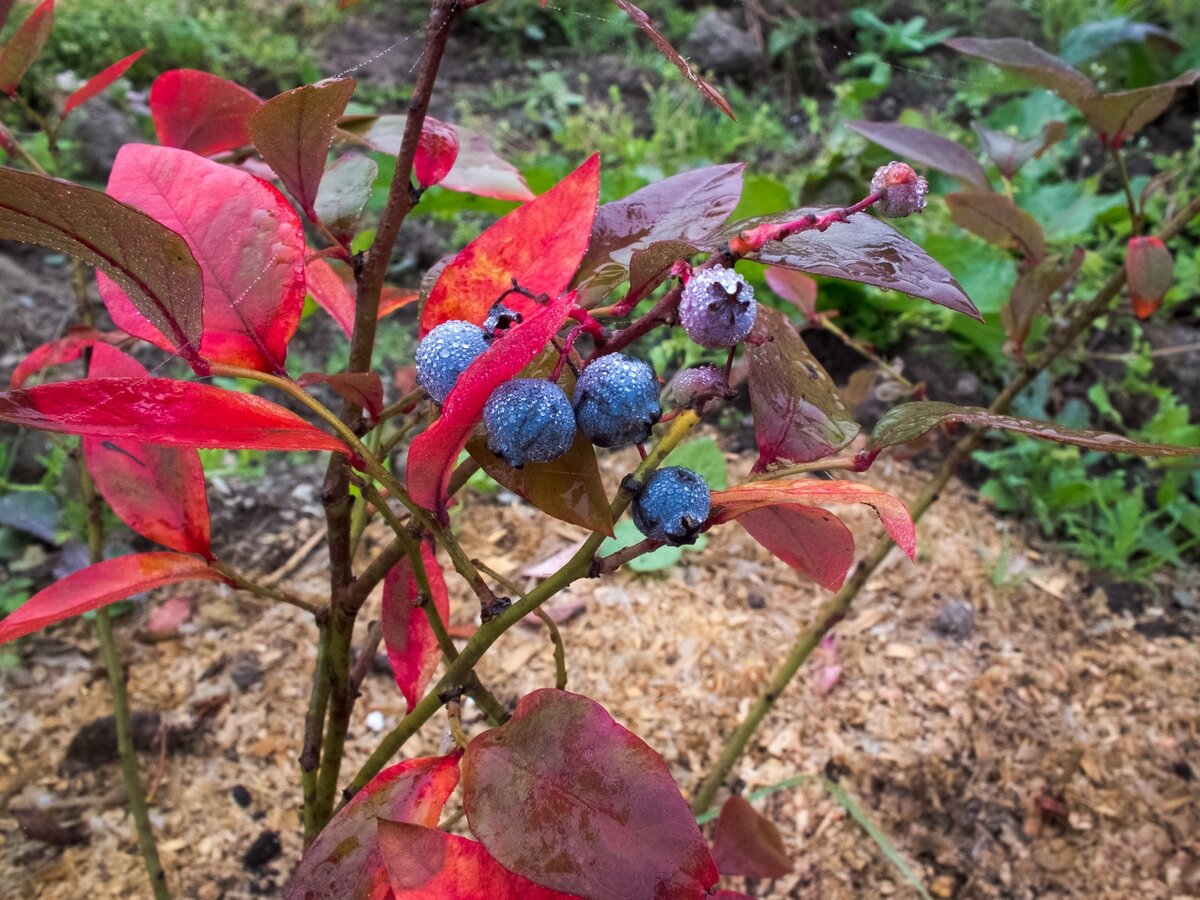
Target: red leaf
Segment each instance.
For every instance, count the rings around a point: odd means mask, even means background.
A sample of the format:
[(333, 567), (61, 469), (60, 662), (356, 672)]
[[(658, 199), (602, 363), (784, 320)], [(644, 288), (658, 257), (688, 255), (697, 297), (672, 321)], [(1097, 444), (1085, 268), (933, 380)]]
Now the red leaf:
[(66, 336), (39, 346), (29, 353), (15, 369), (10, 379), (10, 388), (15, 390), (21, 388), (29, 378), (49, 367), (69, 363), (80, 358), (84, 350), (102, 342), (115, 343), (129, 339), (123, 334), (102, 332), (92, 328), (77, 327), (70, 330)]
[(148, 102), (159, 142), (164, 146), (189, 150), (202, 156), (210, 156), (246, 146), (251, 143), (248, 128), (250, 115), (262, 104), (261, 98), (237, 84), (207, 72), (188, 69), (176, 69), (165, 72), (156, 79), (151, 88)]
[(419, 184), (423, 187), (428, 187), (442, 182), (455, 164), (459, 151), (459, 137), (453, 126), (426, 115), (414, 158), (413, 169)]
[(617, 724), (598, 703), (579, 695), (545, 688), (522, 697), (510, 722), (472, 739), (463, 758), (464, 805), (471, 830), (503, 866), (546, 887), (599, 900), (633, 897), (702, 898), (718, 878), (716, 866), (686, 804), (662, 759), (636, 735)]
[(31, 633), (49, 625), (163, 585), (190, 580), (226, 581), (225, 577), (195, 557), (165, 551), (130, 555), (100, 562), (72, 574), (36, 594), (0, 622), (0, 644)]
[[(421, 336), (445, 320), (458, 319), (482, 324), (489, 309), (504, 292), (512, 288), (513, 279), (530, 292), (556, 298), (568, 286), (587, 248), (598, 199), (600, 162), (596, 154), (546, 193), (507, 214), (470, 243), (443, 269), (421, 312)], [(528, 316), (540, 309), (535, 302), (519, 295), (508, 295), (506, 305)]]
[(774, 823), (757, 812), (745, 798), (735, 795), (726, 800), (719, 815), (712, 850), (718, 869), (723, 876), (744, 876), (754, 878), (779, 878), (791, 872), (794, 867), (787, 854), (780, 832)]
[[(210, 524), (203, 469), (197, 452), (193, 449), (152, 445), (112, 438), (84, 437), (83, 450), (87, 467), (100, 493), (119, 518), (135, 531), (153, 541), (175, 550), (212, 557), (210, 546)], [(94, 347), (88, 378), (145, 378), (146, 369), (133, 358), (105, 344)]]
[(142, 49), (110, 65), (93, 76), (89, 80), (70, 95), (65, 102), (62, 115), (64, 119), (75, 109), (105, 90), (124, 74), (147, 50)]
[(13, 33), (6, 44), (0, 50), (0, 91), (15, 96), (17, 87), (28, 69), (40, 54), (48, 38), (53, 25), (54, 13), (54, 0), (44, 0)]
[(262, 103), (248, 118), (248, 132), (254, 145), (310, 219), (317, 218), (313, 206), (324, 171), (335, 127), (355, 89), (355, 81), (351, 78), (329, 79), (290, 90)]
[(875, 143), (914, 162), (937, 169), (950, 175), (969, 186), (984, 191), (992, 190), (987, 174), (974, 155), (960, 144), (933, 132), (893, 122), (850, 121), (846, 123), (847, 127)]
[(192, 612), (192, 603), (187, 597), (173, 597), (151, 610), (146, 623), (145, 632), (150, 638), (157, 639), (167, 638), (176, 634), (181, 626), (190, 619)]
[[(407, 711), (411, 711), (421, 698), (441, 658), (441, 651), (425, 612), (417, 603), (419, 591), (410, 560), (405, 556), (389, 571), (384, 584), (380, 624), (389, 660), (397, 685), (407, 702)], [(421, 545), (421, 555), (432, 593), (430, 600), (443, 624), (449, 621), (449, 597), (441, 567), (429, 542), (424, 540)]]
[[(272, 186), (241, 171), (220, 165), (188, 151), (129, 143), (120, 149), (109, 179), (108, 194), (142, 210), (183, 237), (202, 269), (204, 284), (203, 333), (199, 350), (203, 359), (283, 374), (287, 347), (300, 319), (305, 295), (304, 256), (306, 251), (301, 223), (284, 196)], [(100, 277), (100, 293), (115, 323), (127, 332), (166, 349), (172, 349), (162, 336), (132, 305), (116, 285)]]
[(351, 455), (344, 443), (319, 430), (285, 408), (253, 395), (223, 389), (209, 385), (158, 378), (106, 378), (55, 383), (16, 391), (0, 392), (0, 421), (26, 427), (58, 432), (187, 447), (272, 450), (326, 450)]
[(123, 288), (138, 311), (162, 333), (170, 336), (171, 343), (194, 367), (207, 371), (196, 355), (202, 329), (202, 272), (184, 240), (149, 216), (101, 192), (38, 175), (0, 167), (0, 237), (33, 243), (73, 255), (99, 268)]
[(332, 317), (349, 339), (352, 335), (355, 317), (355, 299), (350, 287), (327, 261), (318, 258), (309, 261), (306, 265), (306, 288), (316, 303)]
[(411, 304), (419, 299), (419, 292), (390, 286), (384, 286), (382, 290), (378, 317), (383, 318)]
[(814, 320), (818, 289), (817, 282), (808, 275), (788, 269), (773, 266), (766, 269), (765, 280), (772, 291), (781, 298), (791, 303), (801, 311), (807, 320)]
[(514, 377), (542, 351), (561, 326), (574, 303), (575, 294), (569, 293), (563, 295), (526, 321), (503, 334), (464, 371), (446, 399), (440, 418), (413, 441), (408, 457), (407, 484), (412, 500), (445, 518), (448, 483), (452, 468), (480, 419), (487, 400), (498, 385)]
[(738, 522), (758, 543), (783, 562), (828, 590), (840, 589), (853, 562), (855, 545), (853, 536), (837, 516), (828, 511), (810, 507), (789, 507), (777, 506), (750, 511), (739, 517)]
[(436, 826), (443, 807), (458, 783), (458, 753), (449, 756), (406, 760), (381, 772), (348, 802), (322, 830), (302, 858), (283, 895), (286, 900), (376, 900), (386, 896), (388, 886), (378, 839), (378, 820), (397, 820), (431, 828)]
[(483, 845), (463, 837), (413, 824), (379, 820), (379, 843), (395, 900), (538, 900), (577, 900), (575, 896), (547, 889), (505, 869), (489, 855)]
[(1174, 264), (1172, 255), (1159, 237), (1132, 237), (1128, 243), (1126, 261), (1127, 282), (1135, 315), (1140, 319), (1146, 319), (1160, 306), (1165, 295), (1174, 282)]
[(519, 170), (495, 153), (484, 136), (462, 127), (451, 125), (459, 137), (459, 150), (453, 166), (439, 185), (447, 189), (495, 199), (522, 202), (535, 199)]
[(340, 397), (367, 411), (372, 419), (376, 419), (382, 410), (384, 397), (381, 379), (375, 372), (347, 372), (330, 375), (324, 373), (315, 372), (302, 374), (297, 382), (302, 388), (318, 383), (328, 384)]
[(628, 0), (615, 0), (617, 6), (625, 12), (641, 30), (647, 34), (663, 56), (674, 65), (700, 93), (705, 99), (732, 119), (736, 120), (728, 103), (719, 91), (706, 80), (697, 74), (659, 31), (647, 14)]

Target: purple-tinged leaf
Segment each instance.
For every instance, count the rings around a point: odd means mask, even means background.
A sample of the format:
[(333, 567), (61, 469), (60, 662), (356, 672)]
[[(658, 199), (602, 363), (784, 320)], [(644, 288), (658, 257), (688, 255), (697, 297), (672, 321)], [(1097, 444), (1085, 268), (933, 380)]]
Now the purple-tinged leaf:
[(755, 810), (744, 797), (732, 795), (723, 804), (717, 823), (712, 851), (719, 871), (724, 876), (744, 876), (752, 878), (779, 878), (791, 872), (794, 867), (788, 856), (781, 834), (775, 824)]
[(1128, 91), (1098, 94), (1080, 99), (1074, 103), (1084, 114), (1093, 130), (1109, 145), (1118, 146), (1150, 122), (1156, 119), (1169, 108), (1179, 88), (1193, 85), (1200, 77), (1200, 70), (1192, 69), (1169, 81)]
[(1022, 76), (1028, 80), (1057, 94), (1073, 104), (1080, 99), (1096, 93), (1095, 85), (1085, 76), (1058, 57), (1047, 52), (1026, 40), (1014, 38), (988, 39), (957, 37), (945, 41), (946, 45), (959, 52), (988, 62)]
[(997, 167), (1005, 179), (1011, 181), (1017, 171), (1030, 159), (1039, 158), (1052, 146), (1066, 138), (1068, 132), (1066, 123), (1060, 120), (1053, 120), (1045, 125), (1040, 136), (1027, 140), (1023, 140), (1003, 132), (986, 129), (976, 123), (974, 127), (979, 138), (981, 146), (987, 156)]
[(13, 33), (0, 50), (0, 91), (14, 96), (18, 86), (26, 72), (40, 54), (52, 29), (54, 17), (54, 0), (44, 0)]
[(992, 190), (986, 172), (972, 153), (956, 142), (930, 131), (893, 122), (850, 121), (846, 123), (849, 128), (871, 141), (911, 161), (936, 169), (952, 176), (965, 184), (983, 191)]
[(946, 200), (953, 220), (961, 227), (1004, 249), (1019, 251), (1026, 260), (1035, 264), (1045, 257), (1046, 249), (1045, 239), (1041, 226), (1029, 213), (1019, 207), (1008, 196), (991, 192), (966, 192), (948, 194)]
[(1078, 272), (1085, 258), (1083, 247), (1077, 247), (1070, 256), (1065, 258), (1058, 254), (1048, 256), (1033, 267), (1022, 272), (1013, 288), (1009, 301), (1001, 311), (1001, 318), (1009, 344), (1013, 350), (1020, 352), (1037, 315), (1048, 310), (1049, 300), (1072, 280)]

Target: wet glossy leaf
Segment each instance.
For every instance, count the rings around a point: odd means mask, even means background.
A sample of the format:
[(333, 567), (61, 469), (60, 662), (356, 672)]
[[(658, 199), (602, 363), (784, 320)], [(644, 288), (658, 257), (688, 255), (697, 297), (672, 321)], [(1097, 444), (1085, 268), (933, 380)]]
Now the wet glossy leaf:
[(301, 375), (296, 381), (302, 388), (318, 383), (326, 384), (342, 398), (366, 411), (375, 420), (383, 409), (384, 395), (382, 381), (375, 372), (345, 372), (333, 374), (312, 372)]
[[(204, 292), (201, 356), (206, 360), (283, 374), (288, 344), (298, 324), (305, 297), (304, 257), (306, 250), (301, 223), (285, 197), (276, 188), (248, 174), (182, 150), (129, 143), (120, 149), (109, 178), (108, 194), (139, 209), (183, 237), (203, 272)], [(115, 323), (127, 332), (169, 350), (170, 346), (158, 330), (133, 306), (118, 286), (100, 276), (99, 292)]]
[(1066, 123), (1060, 120), (1054, 120), (1045, 125), (1040, 136), (1027, 140), (1023, 140), (1007, 133), (984, 128), (976, 123), (974, 127), (984, 151), (1006, 179), (1011, 180), (1019, 169), (1032, 158), (1039, 158), (1050, 147), (1066, 138), (1068, 132)]
[[(407, 711), (411, 712), (422, 696), (441, 658), (441, 650), (424, 610), (418, 605), (419, 589), (410, 560), (405, 556), (389, 571), (384, 583), (380, 624), (388, 657), (396, 683), (407, 702)], [(430, 587), (431, 596), (428, 600), (444, 624), (449, 622), (449, 596), (442, 570), (430, 542), (426, 540), (421, 543), (421, 558)]]
[(1019, 208), (1011, 198), (998, 193), (967, 192), (950, 194), (945, 197), (952, 217), (959, 226), (1005, 249), (1016, 249), (1028, 260), (1035, 263), (1044, 257), (1046, 251), (1045, 238), (1040, 225), (1030, 214)]
[[(458, 253), (442, 271), (421, 312), (421, 335), (446, 320), (458, 319), (481, 324), (492, 305), (517, 281), (524, 290), (554, 298), (567, 288), (587, 248), (598, 197), (600, 166), (599, 156), (594, 156), (540, 197), (508, 213)], [(521, 295), (508, 295), (505, 304), (526, 316), (540, 309), (535, 302)]]
[(0, 167), (0, 237), (32, 243), (67, 253), (101, 269), (125, 291), (132, 305), (168, 339), (170, 346), (195, 365), (202, 328), (202, 273), (187, 244), (180, 236), (140, 211), (100, 192), (30, 173)]
[(16, 610), (0, 621), (0, 644), (31, 633), (63, 620), (164, 585), (190, 580), (225, 581), (225, 577), (196, 557), (164, 551), (130, 555), (100, 562), (78, 571), (37, 593)]
[(319, 219), (338, 235), (352, 231), (369, 199), (374, 182), (378, 175), (378, 164), (370, 157), (359, 154), (347, 154), (336, 160), (324, 173), (314, 204), (314, 211)]
[(352, 287), (345, 282), (329, 263), (322, 259), (313, 259), (306, 263), (306, 289), (316, 303), (332, 317), (348, 338), (352, 336), (355, 318), (355, 300)]
[[(981, 318), (975, 306), (954, 278), (921, 248), (886, 223), (867, 214), (856, 214), (844, 223), (836, 224), (823, 233), (812, 230), (792, 235), (780, 242), (769, 242), (756, 254), (749, 257), (767, 265), (779, 266), (807, 273), (862, 283), (919, 297), (976, 318)], [(798, 209), (765, 217), (742, 221), (729, 226), (708, 249), (713, 250), (745, 229), (768, 222), (781, 223), (796, 220), (810, 213), (820, 215), (830, 211), (821, 209)]]
[(893, 122), (850, 121), (846, 123), (849, 128), (871, 141), (911, 161), (936, 169), (957, 178), (965, 184), (983, 191), (988, 191), (992, 189), (986, 173), (974, 154), (956, 142), (930, 131)]
[(786, 300), (796, 306), (808, 321), (815, 318), (816, 303), (819, 290), (816, 280), (800, 272), (778, 267), (767, 267), (765, 274), (765, 280), (772, 291), (782, 299)]
[(712, 852), (721, 876), (744, 876), (754, 878), (779, 878), (791, 872), (794, 867), (788, 855), (778, 828), (770, 820), (758, 813), (744, 797), (732, 795), (723, 804), (717, 823)]
[(915, 440), (939, 425), (960, 423), (1015, 432), (1042, 439), (1079, 446), (1104, 452), (1145, 456), (1165, 456), (1172, 457), (1200, 455), (1200, 448), (1139, 442), (1120, 435), (1065, 427), (1056, 423), (999, 415), (977, 407), (961, 407), (946, 403), (928, 402), (912, 402), (895, 407), (881, 418), (871, 437), (871, 447), (884, 448)]
[(483, 845), (460, 836), (412, 824), (381, 820), (379, 824), (379, 843), (395, 900), (467, 900), (472, 897), (490, 900), (578, 900), (574, 896), (544, 888), (504, 868), (490, 856)]
[(738, 203), (742, 191), (744, 164), (729, 164), (687, 171), (651, 184), (621, 199), (602, 205), (597, 211), (587, 252), (572, 283), (580, 292), (582, 306), (594, 306), (628, 277), (633, 255), (664, 242), (691, 243), (707, 239), (719, 231)]
[(147, 50), (142, 49), (110, 65), (93, 76), (84, 84), (72, 93), (65, 102), (62, 115), (64, 119), (75, 109), (105, 90), (124, 74)]
[(149, 104), (158, 142), (164, 146), (189, 150), (202, 156), (211, 156), (246, 146), (251, 143), (248, 128), (249, 118), (263, 102), (258, 96), (231, 81), (203, 71), (187, 69), (177, 69), (163, 72), (150, 87)]
[(0, 50), (0, 91), (15, 96), (17, 87), (28, 69), (40, 54), (51, 32), (54, 16), (54, 0), (43, 0), (13, 33)]
[(387, 895), (388, 881), (379, 847), (378, 828), (381, 820), (407, 822), (426, 827), (435, 827), (444, 805), (457, 784), (459, 754), (449, 756), (406, 760), (381, 772), (348, 802), (325, 827), (307, 850), (283, 893), (285, 900), (379, 900)]
[(1177, 89), (1195, 84), (1200, 77), (1200, 70), (1192, 69), (1167, 82), (1133, 90), (1100, 94), (1079, 99), (1075, 104), (1084, 114), (1093, 130), (1106, 142), (1118, 145), (1164, 113), (1173, 102)]
[(440, 418), (415, 439), (410, 447), (407, 478), (410, 495), (420, 505), (444, 517), (450, 473), (458, 457), (481, 418), (484, 405), (497, 386), (515, 376), (541, 353), (564, 322), (575, 298), (573, 293), (565, 294), (500, 337), (464, 371), (446, 399)]
[(443, 180), (451, 170), (459, 153), (459, 137), (453, 126), (429, 116), (425, 117), (414, 160), (413, 171), (419, 184), (424, 188), (437, 184)]
[(1036, 266), (1021, 273), (1014, 287), (1009, 301), (1001, 311), (1001, 318), (1008, 340), (1014, 349), (1021, 350), (1037, 315), (1046, 311), (1049, 300), (1073, 279), (1081, 267), (1085, 257), (1084, 249), (1078, 246), (1069, 257), (1053, 254), (1040, 261)]
[[(147, 538), (171, 549), (210, 557), (210, 524), (203, 469), (197, 451), (190, 448), (153, 445), (115, 438), (83, 437), (83, 450), (85, 462), (99, 492), (118, 517), (135, 531)], [(132, 357), (106, 344), (98, 344), (93, 348), (88, 377), (141, 379), (147, 376), (145, 368)]]
[(108, 378), (61, 382), (0, 393), (0, 421), (24, 427), (57, 432), (197, 448), (280, 450), (326, 450), (351, 455), (344, 444), (282, 407), (253, 395), (226, 390), (210, 385), (159, 378)]
[(310, 218), (315, 218), (314, 204), (326, 166), (326, 161), (336, 125), (355, 89), (355, 80), (347, 77), (324, 80), (287, 91), (262, 103), (248, 118), (248, 134), (265, 162), (276, 172), (286, 189)]
[(85, 350), (99, 343), (117, 343), (128, 338), (123, 334), (112, 332), (102, 332), (93, 328), (76, 327), (72, 329), (63, 337), (37, 347), (26, 356), (13, 372), (10, 382), (10, 389), (20, 389), (29, 378), (49, 367), (65, 364), (79, 359)]
[(1059, 50), (1062, 59), (1072, 65), (1079, 65), (1098, 58), (1119, 45), (1129, 43), (1147, 43), (1155, 45), (1156, 49), (1174, 53), (1183, 48), (1166, 30), (1156, 25), (1140, 22), (1135, 22), (1123, 17), (1118, 17), (1096, 22), (1089, 22), (1071, 29), (1063, 38)]
[(1160, 238), (1152, 237), (1134, 237), (1129, 240), (1125, 264), (1128, 286), (1135, 315), (1140, 319), (1145, 319), (1159, 307), (1165, 295), (1174, 282), (1174, 263), (1172, 255)]
[(721, 93), (711, 84), (692, 69), (688, 63), (661, 33), (647, 14), (628, 0), (615, 0), (617, 6), (628, 15), (641, 30), (648, 35), (661, 54), (676, 67), (707, 101), (731, 118), (736, 120), (728, 103)]
[(1096, 92), (1095, 86), (1088, 78), (1059, 58), (1041, 49), (1027, 40), (1014, 38), (990, 39), (962, 37), (946, 40), (945, 44), (958, 52), (983, 60), (1020, 75), (1073, 103)]
[(676, 261), (688, 259), (698, 253), (698, 248), (688, 243), (680, 241), (660, 241), (642, 249), (634, 250), (630, 258), (629, 271), (629, 289), (624, 301), (636, 303), (647, 297), (665, 280)]
[(536, 691), (521, 699), (510, 722), (476, 737), (467, 748), (462, 765), (465, 809), (471, 830), (503, 866), (547, 887), (600, 900), (632, 897), (702, 898), (718, 878), (715, 864), (687, 806), (662, 759), (638, 737), (615, 722), (602, 706), (583, 696), (550, 689)]
[(751, 338), (762, 342), (746, 344), (750, 367), (749, 392), (760, 456), (754, 467), (757, 472), (776, 461), (807, 462), (823, 458), (849, 444), (859, 430), (831, 378), (812, 355), (795, 329), (781, 312), (760, 304)]

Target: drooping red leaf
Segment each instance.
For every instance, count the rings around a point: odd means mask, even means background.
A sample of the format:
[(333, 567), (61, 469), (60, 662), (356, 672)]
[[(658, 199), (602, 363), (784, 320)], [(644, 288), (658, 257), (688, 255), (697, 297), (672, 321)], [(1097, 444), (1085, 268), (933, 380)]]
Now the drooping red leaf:
[(1161, 239), (1155, 236), (1135, 236), (1129, 240), (1125, 264), (1128, 286), (1135, 315), (1140, 319), (1146, 319), (1160, 306), (1165, 295), (1174, 282), (1174, 259)]
[(0, 91), (14, 96), (19, 84), (28, 69), (40, 54), (48, 38), (53, 25), (54, 13), (54, 0), (43, 0), (28, 17), (13, 33), (0, 51)]
[(348, 337), (352, 336), (355, 318), (355, 300), (350, 287), (326, 260), (317, 258), (306, 263), (306, 289), (317, 304), (329, 314)]
[[(83, 449), (85, 462), (99, 492), (120, 519), (144, 537), (175, 550), (211, 557), (210, 524), (203, 469), (198, 454), (194, 449), (146, 444), (115, 438), (83, 437)], [(141, 379), (147, 376), (145, 368), (132, 357), (106, 344), (98, 344), (93, 349), (88, 375), (90, 379), (105, 378)]]
[(1169, 108), (1179, 88), (1193, 85), (1200, 77), (1200, 70), (1192, 69), (1169, 81), (1133, 90), (1098, 94), (1080, 99), (1075, 104), (1084, 114), (1093, 130), (1107, 143), (1118, 146), (1150, 122), (1156, 119)]
[(259, 397), (209, 385), (158, 378), (107, 378), (62, 382), (0, 393), (0, 421), (24, 427), (57, 432), (197, 448), (277, 450), (326, 450), (351, 455), (347, 446), (284, 408)]
[(378, 317), (383, 318), (417, 301), (419, 297), (418, 291), (390, 286), (384, 286), (381, 293)]
[(1045, 257), (1046, 249), (1045, 239), (1041, 226), (1029, 213), (1022, 209), (1008, 196), (991, 192), (963, 192), (946, 195), (946, 200), (955, 224), (1005, 249), (1016, 249), (1029, 261), (1035, 264)]
[[(389, 571), (384, 583), (380, 624), (388, 658), (398, 687), (407, 702), (407, 710), (411, 711), (421, 698), (441, 658), (441, 651), (425, 611), (418, 605), (419, 589), (410, 560), (405, 556)], [(429, 601), (444, 624), (449, 622), (449, 597), (442, 571), (430, 542), (426, 539), (421, 545), (422, 562), (429, 581), (431, 595)]]
[(814, 319), (818, 292), (817, 282), (811, 277), (799, 272), (779, 267), (768, 267), (765, 273), (765, 280), (772, 291), (781, 298), (793, 304), (810, 321)]
[(807, 462), (823, 458), (849, 444), (860, 430), (834, 383), (783, 313), (760, 304), (751, 338), (759, 342), (746, 344), (750, 368), (749, 392), (760, 456), (755, 466), (757, 472), (777, 461)]
[(316, 219), (314, 206), (335, 128), (355, 89), (355, 79), (344, 77), (324, 80), (287, 91), (262, 103), (248, 118), (248, 134), (263, 158), (277, 174), (287, 190), (310, 218)]
[(246, 146), (251, 143), (248, 128), (249, 118), (262, 103), (261, 98), (236, 83), (204, 71), (188, 69), (176, 69), (163, 72), (150, 87), (149, 104), (158, 141), (164, 146), (189, 150), (202, 156), (211, 156)]
[(692, 244), (706, 240), (720, 230), (740, 199), (743, 184), (744, 164), (728, 164), (687, 171), (651, 184), (623, 198), (603, 205), (597, 210), (587, 251), (571, 285), (580, 292), (582, 306), (594, 306), (629, 276), (634, 254), (667, 242)]
[(744, 797), (733, 794), (723, 805), (718, 819), (712, 850), (718, 869), (723, 876), (744, 876), (754, 878), (779, 878), (791, 872), (794, 867), (788, 855), (781, 835), (774, 823), (756, 811)]
[(505, 869), (489, 855), (483, 845), (463, 837), (413, 824), (380, 820), (379, 825), (379, 844), (395, 900), (542, 900), (579, 900), (575, 896), (547, 889)]
[(412, 442), (408, 458), (407, 485), (413, 501), (445, 518), (448, 483), (452, 468), (480, 419), (486, 402), (496, 387), (514, 377), (542, 352), (563, 323), (575, 300), (575, 293), (567, 293), (552, 301), (543, 309), (502, 335), (464, 371), (446, 399), (439, 419)]
[(312, 372), (301, 375), (296, 381), (302, 388), (318, 383), (325, 383), (342, 398), (365, 410), (374, 421), (383, 409), (384, 395), (382, 381), (375, 372), (347, 372), (332, 374)]
[(453, 166), (440, 183), (440, 187), (459, 192), (495, 199), (522, 202), (534, 199), (534, 195), (519, 170), (496, 153), (484, 135), (458, 125), (451, 125), (459, 137), (459, 150)]
[(716, 867), (692, 816), (662, 759), (638, 737), (615, 722), (603, 707), (586, 697), (547, 688), (522, 697), (510, 722), (477, 736), (468, 746), (462, 763), (465, 811), (472, 832), (504, 867), (551, 889), (601, 900), (633, 897), (702, 898), (718, 878)]
[(726, 99), (714, 86), (692, 69), (688, 63), (661, 33), (647, 14), (628, 0), (615, 0), (617, 6), (624, 11), (641, 30), (648, 35), (661, 54), (677, 68), (708, 102), (732, 119), (736, 119)]
[(1004, 132), (987, 129), (975, 123), (974, 127), (983, 150), (1007, 180), (1012, 180), (1016, 172), (1030, 159), (1039, 158), (1050, 147), (1066, 138), (1068, 132), (1066, 123), (1061, 120), (1054, 120), (1044, 125), (1041, 135), (1025, 141)]
[[(457, 319), (482, 324), (489, 309), (505, 291), (512, 289), (514, 279), (524, 290), (554, 298), (567, 288), (587, 248), (598, 199), (600, 167), (599, 155), (595, 155), (540, 197), (508, 213), (458, 253), (442, 271), (423, 308), (420, 323), (422, 336), (443, 321)], [(511, 293), (504, 303), (523, 315), (532, 315), (540, 308), (533, 300)]]
[[(284, 196), (271, 185), (239, 170), (213, 162), (188, 151), (129, 143), (120, 149), (109, 178), (108, 193), (138, 208), (183, 237), (203, 272), (204, 292), (201, 356), (206, 360), (283, 374), (288, 344), (297, 327), (305, 298), (304, 258), (306, 250), (301, 222)], [(124, 292), (106, 278), (99, 277), (100, 293), (115, 323), (125, 331), (166, 349), (172, 349), (157, 329), (131, 305)]]
[(1073, 103), (1096, 92), (1095, 86), (1088, 78), (1059, 58), (1041, 49), (1027, 40), (1014, 38), (988, 39), (957, 37), (945, 41), (946, 45), (963, 54), (981, 59), (1022, 76), (1034, 83), (1054, 92)]
[(421, 187), (428, 187), (442, 182), (454, 165), (459, 152), (459, 137), (453, 126), (429, 116), (424, 119), (421, 135), (419, 139), (413, 165), (413, 170)]
[(992, 189), (985, 171), (974, 155), (960, 144), (934, 132), (893, 122), (850, 121), (846, 123), (849, 128), (871, 141), (912, 161), (937, 169), (958, 179), (965, 184), (983, 191), (988, 191)]
[(67, 253), (101, 269), (125, 291), (132, 305), (163, 335), (168, 335), (170, 346), (196, 367), (203, 367), (197, 354), (202, 330), (203, 280), (201, 270), (184, 239), (149, 216), (101, 192), (35, 174), (0, 167), (0, 237), (33, 243)]
[[(880, 219), (862, 213), (851, 216), (846, 222), (835, 224), (826, 231), (807, 230), (789, 236), (782, 241), (769, 242), (749, 257), (767, 265), (779, 266), (803, 272), (872, 285), (887, 290), (896, 290), (980, 319), (978, 310), (951, 274), (920, 247)], [(733, 223), (703, 249), (713, 250), (742, 231), (767, 223), (778, 224), (796, 220), (810, 214), (821, 216), (830, 210), (804, 208)]]
[(431, 828), (436, 826), (443, 807), (458, 782), (458, 752), (448, 756), (406, 760), (381, 772), (350, 800), (325, 827), (307, 850), (283, 893), (285, 900), (381, 900), (387, 896), (388, 880), (379, 846), (378, 829), (380, 820), (407, 822)]
[(192, 603), (187, 597), (178, 596), (170, 598), (150, 611), (145, 626), (145, 635), (154, 640), (170, 638), (178, 633), (179, 628), (189, 620), (193, 612)]
[(1108, 453), (1174, 457), (1200, 455), (1200, 448), (1141, 442), (1119, 435), (1097, 431), (1069, 428), (1058, 423), (999, 415), (978, 407), (962, 407), (947, 403), (923, 401), (902, 404), (888, 411), (877, 424), (871, 436), (871, 448), (880, 449), (915, 440), (939, 425), (960, 423), (1015, 432), (1042, 439), (1079, 446)]
[(115, 343), (129, 339), (124, 335), (113, 332), (102, 332), (93, 328), (76, 327), (72, 329), (63, 337), (39, 346), (29, 353), (14, 370), (10, 382), (10, 388), (14, 390), (21, 388), (29, 378), (49, 367), (68, 363), (79, 359), (85, 350), (99, 343)]
[(191, 580), (226, 581), (225, 577), (196, 557), (164, 551), (130, 555), (104, 561), (78, 571), (37, 593), (16, 610), (0, 621), (0, 644), (31, 633), (52, 624), (163, 585)]
[(1009, 342), (1014, 350), (1021, 351), (1037, 314), (1048, 311), (1048, 301), (1077, 274), (1085, 258), (1085, 252), (1082, 247), (1076, 247), (1070, 256), (1065, 258), (1058, 254), (1050, 254), (1031, 268), (1021, 272), (1013, 288), (1009, 301), (1001, 310), (1001, 318)]
[(124, 74), (147, 50), (142, 49), (110, 65), (99, 72), (72, 93), (65, 102), (62, 115), (64, 119), (75, 109), (105, 90)]

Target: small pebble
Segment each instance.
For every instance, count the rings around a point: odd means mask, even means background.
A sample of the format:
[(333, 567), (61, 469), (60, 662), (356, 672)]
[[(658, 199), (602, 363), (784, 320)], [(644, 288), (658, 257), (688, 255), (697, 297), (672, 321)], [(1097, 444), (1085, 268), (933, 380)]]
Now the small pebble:
[(372, 711), (367, 716), (365, 722), (367, 728), (373, 732), (378, 733), (382, 732), (385, 727), (385, 720), (383, 714), (378, 711)]
[(237, 805), (242, 808), (248, 807), (252, 801), (251, 795), (247, 788), (241, 784), (237, 784), (231, 790), (231, 794), (232, 798)]
[(247, 869), (261, 868), (281, 855), (282, 847), (278, 832), (270, 830), (263, 830), (246, 851), (243, 857), (243, 866)]
[(976, 621), (976, 614), (972, 604), (960, 599), (953, 599), (946, 602), (933, 621), (933, 628), (937, 633), (955, 640), (964, 640), (974, 632)]

